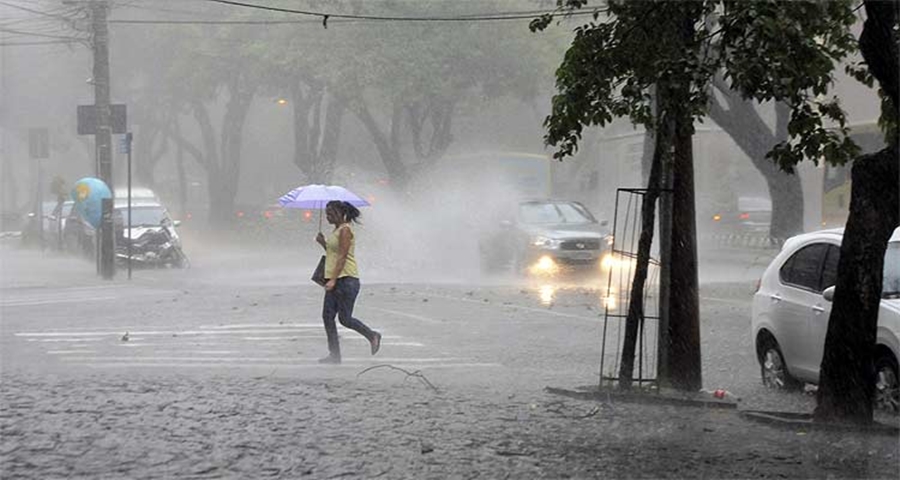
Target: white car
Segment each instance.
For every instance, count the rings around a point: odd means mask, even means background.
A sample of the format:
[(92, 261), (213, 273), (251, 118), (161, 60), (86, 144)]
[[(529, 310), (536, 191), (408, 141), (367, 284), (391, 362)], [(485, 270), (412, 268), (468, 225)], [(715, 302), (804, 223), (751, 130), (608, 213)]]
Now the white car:
[[(803, 382), (817, 384), (819, 377), (819, 369), (822, 358), (836, 279), (843, 229), (835, 229), (802, 234), (789, 239), (764, 273), (752, 303), (752, 332), (764, 385), (775, 388), (799, 387)], [(885, 258), (884, 285), (878, 316), (875, 359), (877, 372), (876, 401), (879, 408), (898, 411), (898, 360), (900, 353), (900, 227), (891, 236)]]

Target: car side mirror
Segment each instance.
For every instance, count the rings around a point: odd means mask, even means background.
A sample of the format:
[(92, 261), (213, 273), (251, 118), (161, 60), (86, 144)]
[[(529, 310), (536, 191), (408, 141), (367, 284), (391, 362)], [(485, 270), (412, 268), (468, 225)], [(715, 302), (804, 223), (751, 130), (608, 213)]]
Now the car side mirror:
[(182, 223), (181, 220), (174, 220), (173, 222), (173, 226), (175, 227), (179, 227), (181, 224)]
[(835, 286), (830, 286), (823, 291), (822, 295), (825, 300), (829, 302), (832, 302), (834, 297), (835, 290)]

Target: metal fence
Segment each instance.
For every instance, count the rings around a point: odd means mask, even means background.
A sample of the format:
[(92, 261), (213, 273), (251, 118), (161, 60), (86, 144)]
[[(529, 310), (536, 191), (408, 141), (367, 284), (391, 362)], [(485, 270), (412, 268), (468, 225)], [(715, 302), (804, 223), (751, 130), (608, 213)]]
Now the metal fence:
[[(604, 307), (600, 365), (600, 387), (615, 385), (618, 381), (624, 343), (628, 308), (632, 298), (632, 286), (637, 261), (638, 245), (642, 228), (641, 218), (648, 189), (617, 188), (613, 226), (613, 241), (610, 254), (605, 257), (603, 267), (608, 274), (603, 303)], [(635, 349), (635, 360), (632, 380), (638, 387), (655, 386), (657, 370), (657, 352), (659, 317), (659, 274), (658, 235), (654, 235), (647, 275), (642, 296), (644, 315), (638, 319), (638, 333)]]

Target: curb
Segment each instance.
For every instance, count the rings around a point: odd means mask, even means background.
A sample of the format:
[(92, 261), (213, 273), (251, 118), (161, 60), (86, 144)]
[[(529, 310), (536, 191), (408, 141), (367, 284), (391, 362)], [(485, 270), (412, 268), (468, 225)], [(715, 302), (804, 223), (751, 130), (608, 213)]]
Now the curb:
[(875, 422), (870, 425), (862, 425), (850, 423), (820, 422), (815, 422), (811, 413), (802, 413), (750, 410), (741, 410), (738, 414), (744, 418), (758, 422), (784, 428), (845, 432), (868, 433), (892, 436), (900, 436), (900, 427)]
[(646, 404), (654, 404), (723, 409), (737, 409), (738, 402), (732, 400), (711, 398), (705, 394), (692, 394), (673, 391), (651, 392), (642, 392), (638, 390), (626, 392), (608, 388), (592, 387), (581, 390), (573, 390), (551, 387), (547, 386), (544, 390), (548, 393), (584, 400), (607, 401), (619, 401)]

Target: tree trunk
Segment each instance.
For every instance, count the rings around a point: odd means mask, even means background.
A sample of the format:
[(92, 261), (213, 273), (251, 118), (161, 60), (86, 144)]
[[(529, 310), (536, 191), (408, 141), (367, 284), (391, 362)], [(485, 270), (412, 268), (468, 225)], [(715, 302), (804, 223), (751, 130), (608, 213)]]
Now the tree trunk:
[(327, 106), (325, 112), (326, 117), (321, 135), (321, 140), (318, 155), (319, 160), (317, 163), (321, 169), (318, 173), (327, 183), (331, 180), (337, 159), (344, 114), (346, 110), (346, 104), (343, 99), (334, 96), (330, 96), (327, 102)]
[(670, 294), (669, 353), (669, 364), (667, 369), (671, 386), (679, 390), (696, 391), (702, 387), (700, 344), (698, 279), (696, 239), (696, 222), (692, 144), (693, 128), (691, 117), (686, 111), (676, 117), (673, 175), (673, 214), (672, 225)]
[(884, 259), (888, 239), (900, 221), (898, 213), (898, 150), (890, 147), (875, 154), (865, 156), (855, 161), (852, 170), (852, 179), (850, 211), (843, 238), (833, 305), (829, 320), (821, 366), (815, 420), (840, 420), (864, 424), (872, 422), (875, 374), (873, 353), (876, 339), (878, 311), (881, 299)]
[(221, 135), (221, 151), (219, 156), (222, 161), (221, 166), (211, 178), (217, 187), (216, 201), (211, 203), (210, 219), (215, 227), (227, 227), (233, 220), (235, 199), (237, 195), (240, 175), (243, 133), (244, 123), (246, 119), (253, 96), (252, 92), (240, 91), (240, 85), (231, 87), (231, 97), (226, 106)]
[(786, 127), (789, 110), (785, 109), (783, 103), (776, 107), (777, 121), (775, 133), (767, 126), (752, 103), (740, 98), (719, 79), (716, 83), (718, 89), (725, 97), (728, 104), (727, 110), (716, 101), (711, 102), (709, 115), (735, 142), (750, 159), (755, 167), (765, 179), (772, 204), (771, 220), (769, 233), (770, 237), (779, 241), (802, 232), (804, 206), (802, 189), (799, 177), (781, 170), (776, 164), (766, 157), (766, 153), (776, 144), (788, 138)]
[(310, 86), (304, 95), (304, 87), (298, 83), (293, 87), (294, 123), (294, 164), (306, 175), (308, 183), (329, 184), (332, 177), (338, 149), (343, 117), (346, 105), (343, 100), (332, 95), (327, 95), (324, 87)]
[(671, 147), (670, 121), (668, 115), (662, 115), (658, 121), (656, 140), (646, 192), (641, 203), (641, 213), (642, 221), (635, 270), (631, 288), (629, 305), (626, 321), (626, 325), (619, 376), (619, 387), (625, 389), (630, 388), (632, 383), (635, 359), (636, 346), (639, 330), (645, 320), (644, 299), (644, 289), (648, 272), (650, 256), (650, 251), (653, 241), (656, 212), (656, 202), (660, 195), (660, 178), (664, 157)]
[(167, 151), (168, 147), (168, 143), (165, 136), (161, 134), (161, 130), (157, 128), (149, 122), (145, 122), (140, 125), (142, 127), (134, 139), (134, 180), (137, 185), (149, 188), (155, 188), (155, 179), (154, 170), (159, 161)]
[[(180, 144), (176, 144), (176, 167), (178, 179), (179, 193), (179, 216), (184, 217), (187, 212), (187, 192), (188, 188), (184, 162), (184, 147)], [(178, 128), (176, 120), (176, 131)]]
[(210, 205), (209, 216), (209, 223), (214, 228), (221, 229), (230, 226), (234, 220), (235, 200), (237, 192), (237, 183), (234, 176), (218, 168), (208, 171), (207, 180), (208, 193)]
[(16, 206), (18, 194), (17, 185), (15, 177), (15, 170), (13, 167), (11, 155), (6, 155), (2, 161), (2, 174), (0, 177), (3, 181), (2, 191), (4, 192), (3, 198), (0, 201), (9, 208), (15, 208)]
[[(674, 119), (674, 159), (671, 173), (672, 177), (673, 201), (670, 260), (671, 264), (669, 314), (667, 356), (668, 364), (665, 370), (668, 374), (669, 386), (682, 391), (698, 391), (702, 386), (696, 234), (696, 219), (692, 144), (694, 128), (692, 115), (685, 107), (689, 102), (691, 79), (682, 77), (673, 80), (672, 93), (666, 95), (669, 110)], [(683, 15), (677, 19), (677, 37), (687, 47), (694, 41), (694, 25), (699, 19), (701, 11), (697, 4), (686, 3)]]
[(248, 83), (240, 74), (235, 74), (228, 83), (229, 98), (226, 104), (221, 131), (218, 142), (207, 108), (199, 101), (193, 101), (192, 106), (193, 114), (198, 123), (206, 152), (202, 157), (197, 157), (207, 173), (208, 179), (207, 184), (210, 204), (209, 217), (210, 225), (215, 228), (226, 228), (233, 221), (235, 198), (237, 194), (240, 176), (240, 163), (244, 124), (255, 92), (253, 85)]
[(358, 99), (358, 103), (353, 110), (370, 134), (382, 161), (388, 173), (391, 183), (395, 189), (404, 189), (408, 182), (409, 172), (401, 158), (399, 150), (399, 140), (400, 124), (402, 120), (402, 108), (397, 104), (393, 107), (390, 136), (386, 135), (381, 129), (376, 121), (362, 101)]
[[(829, 321), (820, 373), (815, 419), (819, 421), (838, 420), (867, 424), (872, 422), (875, 372), (873, 355), (876, 338), (878, 314), (882, 290), (884, 256), (889, 238), (900, 221), (900, 156), (896, 129), (889, 134), (894, 137), (889, 146), (876, 154), (864, 156), (854, 162), (852, 169), (850, 210), (842, 242), (834, 301)], [(887, 96), (894, 114), (899, 110), (900, 77), (896, 28), (900, 19), (900, 7), (896, 3), (865, 0), (867, 17), (860, 39), (860, 50), (870, 70)]]
[[(452, 121), (455, 110), (455, 101), (430, 98), (425, 101), (406, 106), (407, 118), (410, 129), (411, 141), (416, 158), (423, 166), (433, 165), (446, 151), (452, 140)], [(426, 135), (425, 128), (426, 123), (430, 123), (431, 127), (430, 131), (431, 135)]]

